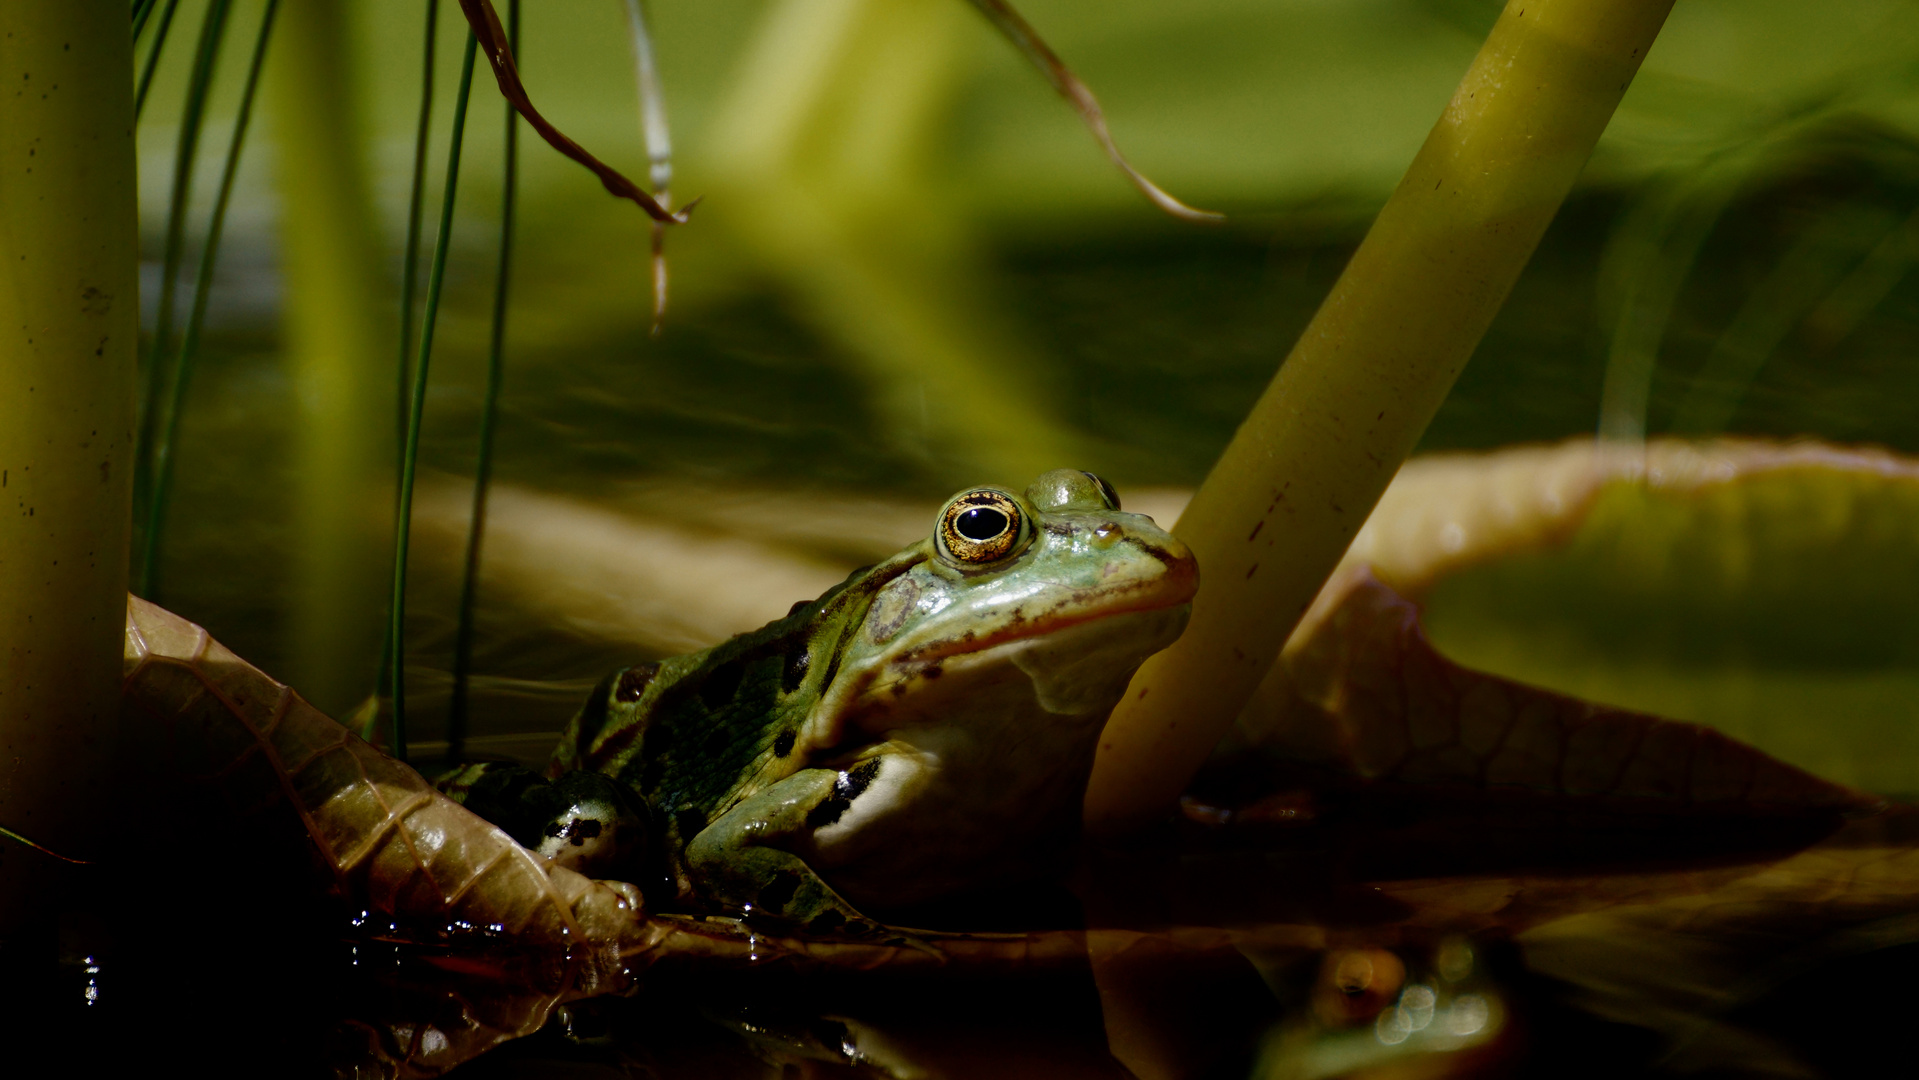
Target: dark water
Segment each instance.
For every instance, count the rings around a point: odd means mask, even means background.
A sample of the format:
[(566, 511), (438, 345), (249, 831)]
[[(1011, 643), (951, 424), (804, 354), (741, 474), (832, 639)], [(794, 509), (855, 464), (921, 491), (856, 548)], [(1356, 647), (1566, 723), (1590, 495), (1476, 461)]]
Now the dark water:
[[(1675, 430), (1685, 418), (1725, 414), (1724, 431), (1919, 448), (1919, 282), (1907, 280), (1905, 249), (1867, 265), (1919, 202), (1913, 150), (1879, 131), (1837, 126), (1734, 187), (1673, 298), (1642, 419), (1649, 434)], [(1245, 219), (1211, 231), (1162, 227), (1001, 243), (992, 253), (993, 288), (1037, 352), (1049, 358), (1063, 420), (1112, 452), (1107, 468), (1128, 484), (1197, 483), (1351, 253), (1365, 218), (1336, 214), (1324, 221)], [(500, 479), (592, 498), (609, 482), (654, 476), (917, 496), (951, 486), (952, 478), (897, 445), (846, 357), (769, 291), (748, 289), (674, 314), (670, 333), (654, 343), (637, 320), (556, 355), (525, 356), (509, 380), (498, 455)], [(90, 1049), (76, 1067), (120, 1074), (166, 1061), (201, 1073), (326, 1073), (354, 1056), (339, 1040), (339, 1020), (458, 1008), (425, 953), (354, 935), (339, 912), (306, 908), (289, 885), (244, 877), (144, 898), (107, 879), (61, 942), (43, 942), (12, 962), (57, 980), (16, 982), (15, 1024)], [(878, 1033), (938, 1066), (926, 1075), (1128, 1075), (1107, 1049), (1113, 1023), (1086, 971), (998, 980), (812, 977), (776, 970), (740, 977), (681, 971), (646, 977), (632, 995), (569, 1007), (542, 1031), (463, 1067), (472, 1076), (722, 1076), (874, 1074), (833, 1049), (852, 1028)], [(271, 330), (236, 319), (213, 336), (188, 408), (162, 602), (205, 624), (236, 651), (272, 672), (288, 657), (291, 453), (285, 421), (292, 395)], [(1621, 264), (1615, 245), (1658, 185), (1584, 191), (1568, 205), (1421, 445), (1428, 450), (1495, 447), (1593, 432), (1612, 347), (1634, 318), (1615, 295), (1678, 255), (1655, 229), (1646, 265)], [(1915, 935), (1887, 934), (1825, 950), (1769, 984), (1748, 988), (1719, 1019), (1772, 1040), (1827, 1076), (1857, 1075), (1901, 1044)], [(1520, 950), (1498, 938), (1476, 943), (1487, 984), (1512, 1016), (1496, 1052), (1465, 1071), (1516, 1076), (1687, 1075), (1665, 1037), (1594, 1011), (1576, 990), (1528, 971)], [(1248, 1076), (1270, 1034), (1309, 1011), (1317, 960), (1274, 973), (1214, 957), (1168, 970), (1167, 1038), (1202, 1076)], [(557, 726), (593, 675), (628, 659), (619, 647), (533, 626), (507, 644), (482, 642), (483, 675), (553, 684), (522, 707), (527, 727)], [(457, 475), (470, 469), (477, 405), (475, 356), (455, 353), (444, 361), (429, 407), (424, 463)], [(1724, 343), (1765, 287), (1802, 308), (1755, 363), (1728, 359)], [(429, 675), (450, 665), (444, 595), (415, 613), (413, 664)], [(1839, 272), (1806, 257), (1803, 288), (1777, 278), (1813, 240), (1850, 255)], [(477, 278), (449, 303), (477, 304)]]

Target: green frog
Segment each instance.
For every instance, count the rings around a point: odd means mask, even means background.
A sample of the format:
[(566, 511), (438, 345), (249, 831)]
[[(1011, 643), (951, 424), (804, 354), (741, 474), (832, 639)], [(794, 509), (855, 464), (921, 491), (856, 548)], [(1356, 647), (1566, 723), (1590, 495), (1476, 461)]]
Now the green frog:
[(875, 918), (978, 888), (1046, 872), (1073, 836), (1098, 734), (1138, 665), (1182, 633), (1198, 581), (1191, 551), (1145, 516), (1123, 512), (1113, 487), (1092, 473), (1063, 469), (1044, 474), (1021, 494), (985, 486), (961, 492), (944, 505), (929, 536), (761, 628), (704, 651), (623, 669), (600, 684), (565, 730), (544, 775), (471, 769), (444, 784), (476, 808), (552, 858), (591, 873), (635, 881), (658, 908), (777, 919), (823, 933), (875, 926)]

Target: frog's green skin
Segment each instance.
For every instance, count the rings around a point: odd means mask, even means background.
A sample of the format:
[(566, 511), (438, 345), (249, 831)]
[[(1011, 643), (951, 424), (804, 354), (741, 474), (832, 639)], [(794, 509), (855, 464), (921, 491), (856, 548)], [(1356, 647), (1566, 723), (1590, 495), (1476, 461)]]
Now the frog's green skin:
[(654, 829), (653, 864), (641, 883), (674, 908), (787, 918), (819, 931), (1035, 870), (1074, 829), (1098, 731), (1138, 665), (1181, 633), (1197, 581), (1196, 563), (1185, 546), (1141, 515), (1120, 512), (1109, 485), (1087, 473), (1056, 469), (1019, 495), (977, 488), (949, 502), (941, 523), (983, 497), (1010, 500), (1026, 518), (1020, 539), (998, 558), (967, 563), (967, 542), (942, 531), (867, 569), (772, 624), (702, 652), (623, 670), (602, 683), (565, 731), (547, 775), (583, 768), (607, 775), (639, 798)]

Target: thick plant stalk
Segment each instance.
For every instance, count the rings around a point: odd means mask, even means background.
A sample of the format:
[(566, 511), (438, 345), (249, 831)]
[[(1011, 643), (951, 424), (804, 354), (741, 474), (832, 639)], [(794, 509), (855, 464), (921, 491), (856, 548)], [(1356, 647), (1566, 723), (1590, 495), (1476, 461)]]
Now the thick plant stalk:
[(297, 391), (295, 516), (298, 538), (293, 567), (293, 637), (286, 676), (321, 708), (343, 712), (375, 690), (385, 541), (380, 526), (391, 491), (382, 466), (389, 461), (388, 348), (380, 261), (360, 135), (348, 96), (332, 89), (351, 85), (345, 5), (338, 0), (285, 0), (268, 73), (279, 186), (286, 362)]
[(1449, 391), (1579, 173), (1670, 9), (1672, 0), (1511, 0), (1434, 129), (1342, 276), (1174, 529), (1198, 555), (1204, 581), (1183, 639), (1145, 664), (1103, 734), (1086, 802), (1088, 828), (1110, 836), (1149, 821), (1169, 805), (1236, 715)]
[[(0, 824), (68, 856), (90, 856), (116, 728), (120, 642), (127, 600), (138, 320), (137, 233), (131, 41), (126, 0), (12, 0), (0, 6), (0, 79), (10, 88), (0, 125), (0, 506), (0, 765)], [(0, 839), (0, 937), (20, 931), (57, 896), (49, 857)]]

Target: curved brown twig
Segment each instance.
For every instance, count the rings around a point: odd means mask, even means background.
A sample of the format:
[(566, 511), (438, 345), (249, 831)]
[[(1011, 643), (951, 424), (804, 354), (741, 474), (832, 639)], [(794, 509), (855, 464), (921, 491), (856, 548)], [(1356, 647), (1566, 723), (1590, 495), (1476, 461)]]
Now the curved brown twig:
[(597, 158), (559, 130), (534, 107), (517, 71), (508, 37), (490, 0), (459, 0), (460, 7), (495, 76), (501, 93), (548, 144), (561, 153), (592, 171), (612, 195), (632, 201), (658, 223), (684, 224), (699, 199), (695, 199), (677, 211), (670, 211), (636, 183)]
[(1163, 190), (1132, 165), (1118, 148), (1107, 125), (1102, 109), (1091, 91), (1044, 42), (1027, 22), (1003, 0), (969, 0), (995, 27), (1025, 55), (1057, 91), (1071, 103), (1114, 165), (1120, 169), (1139, 191), (1166, 213), (1189, 221), (1214, 222), (1225, 219), (1221, 213), (1193, 208)]

